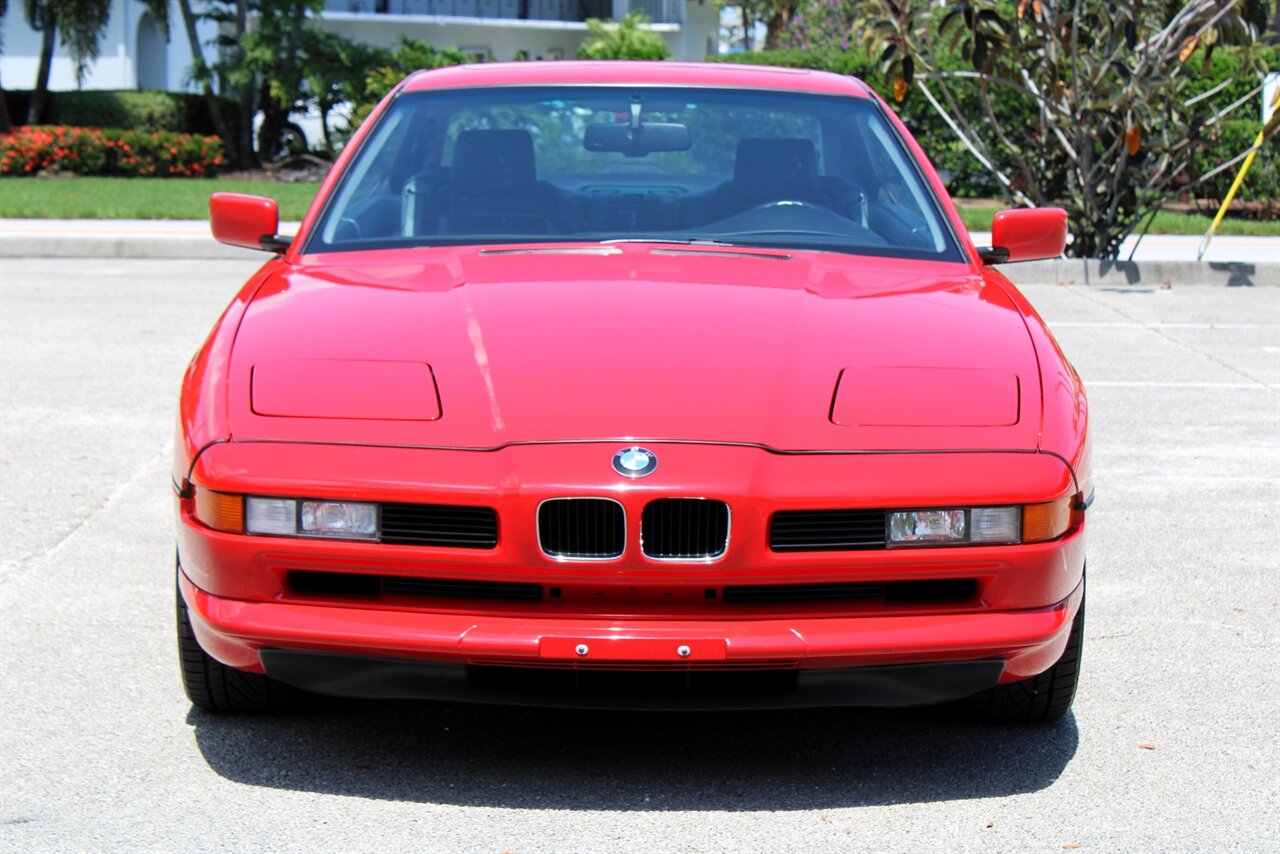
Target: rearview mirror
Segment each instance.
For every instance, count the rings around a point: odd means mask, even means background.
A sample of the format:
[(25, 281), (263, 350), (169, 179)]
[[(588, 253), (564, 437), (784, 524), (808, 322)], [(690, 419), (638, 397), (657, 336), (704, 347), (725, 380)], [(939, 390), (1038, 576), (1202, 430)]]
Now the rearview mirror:
[(593, 152), (617, 152), (629, 157), (641, 157), (653, 152), (686, 151), (691, 147), (691, 136), (687, 125), (675, 123), (642, 122), (636, 127), (623, 123), (603, 123), (588, 125), (584, 137), (584, 148)]
[(212, 194), (210, 200), (210, 223), (213, 236), (218, 241), (236, 246), (267, 251), (282, 252), (288, 248), (290, 241), (277, 235), (279, 219), (277, 202), (272, 198), (236, 193), (221, 192)]
[(1065, 249), (1067, 233), (1067, 212), (1060, 208), (1026, 208), (1001, 211), (995, 215), (992, 230), (992, 246), (979, 248), (979, 253), (983, 261), (989, 264), (1049, 259), (1059, 257)]

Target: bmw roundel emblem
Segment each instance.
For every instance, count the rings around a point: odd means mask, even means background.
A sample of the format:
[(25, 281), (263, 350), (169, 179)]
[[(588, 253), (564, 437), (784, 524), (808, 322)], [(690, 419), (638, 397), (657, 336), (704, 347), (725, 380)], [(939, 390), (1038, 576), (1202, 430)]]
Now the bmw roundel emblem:
[(647, 476), (657, 469), (657, 456), (649, 450), (636, 446), (617, 451), (613, 456), (612, 461), (613, 469), (620, 475), (631, 478), (639, 478)]

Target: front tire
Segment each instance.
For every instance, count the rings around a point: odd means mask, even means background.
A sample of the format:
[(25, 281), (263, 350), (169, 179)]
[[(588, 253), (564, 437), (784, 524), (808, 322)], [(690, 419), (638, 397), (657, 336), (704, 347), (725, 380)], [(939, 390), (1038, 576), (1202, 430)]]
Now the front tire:
[(1077, 689), (1081, 667), (1084, 632), (1085, 603), (1082, 590), (1080, 607), (1073, 621), (1067, 645), (1058, 661), (1046, 671), (1033, 678), (1009, 684), (999, 685), (961, 701), (960, 708), (967, 717), (991, 723), (1048, 723), (1061, 719), (1071, 709)]
[(176, 593), (177, 634), (182, 680), (186, 695), (195, 707), (206, 712), (275, 712), (290, 709), (297, 704), (297, 690), (264, 675), (246, 672), (226, 666), (212, 657), (200, 646), (192, 629), (186, 604), (179, 589)]

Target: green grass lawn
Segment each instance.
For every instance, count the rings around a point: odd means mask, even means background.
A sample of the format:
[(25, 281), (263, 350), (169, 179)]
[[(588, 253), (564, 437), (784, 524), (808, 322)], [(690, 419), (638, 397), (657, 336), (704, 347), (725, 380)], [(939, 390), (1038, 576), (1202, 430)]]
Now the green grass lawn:
[[(267, 195), (278, 200), (282, 220), (301, 220), (319, 184), (217, 179), (93, 178), (8, 178), (0, 178), (0, 218), (181, 219), (206, 219), (209, 194), (220, 190)], [(1210, 225), (1211, 217), (1163, 210), (1156, 218), (1149, 233), (1203, 235)], [(1269, 221), (1225, 218), (1217, 233), (1221, 235), (1280, 236), (1280, 220)], [(963, 221), (970, 230), (988, 231), (999, 205), (965, 205), (959, 209)]]
[(0, 177), (0, 218), (103, 219), (175, 219), (202, 220), (207, 218), (210, 193), (221, 191), (241, 192), (272, 197), (279, 202), (281, 220), (301, 220), (319, 185), (315, 183), (281, 183), (266, 181), (211, 179), (113, 178), (80, 177), (54, 178)]

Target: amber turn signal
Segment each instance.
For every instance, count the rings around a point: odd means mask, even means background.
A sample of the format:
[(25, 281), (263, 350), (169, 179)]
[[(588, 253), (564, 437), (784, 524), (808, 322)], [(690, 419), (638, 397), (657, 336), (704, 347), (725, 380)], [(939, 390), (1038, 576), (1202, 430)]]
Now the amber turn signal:
[(195, 503), (194, 514), (199, 521), (211, 528), (225, 532), (244, 533), (244, 498), (240, 495), (216, 492), (196, 485), (194, 499)]
[(1042, 542), (1054, 539), (1065, 533), (1070, 526), (1071, 504), (1072, 499), (1068, 496), (1056, 501), (1042, 504), (1024, 505), (1022, 543)]

